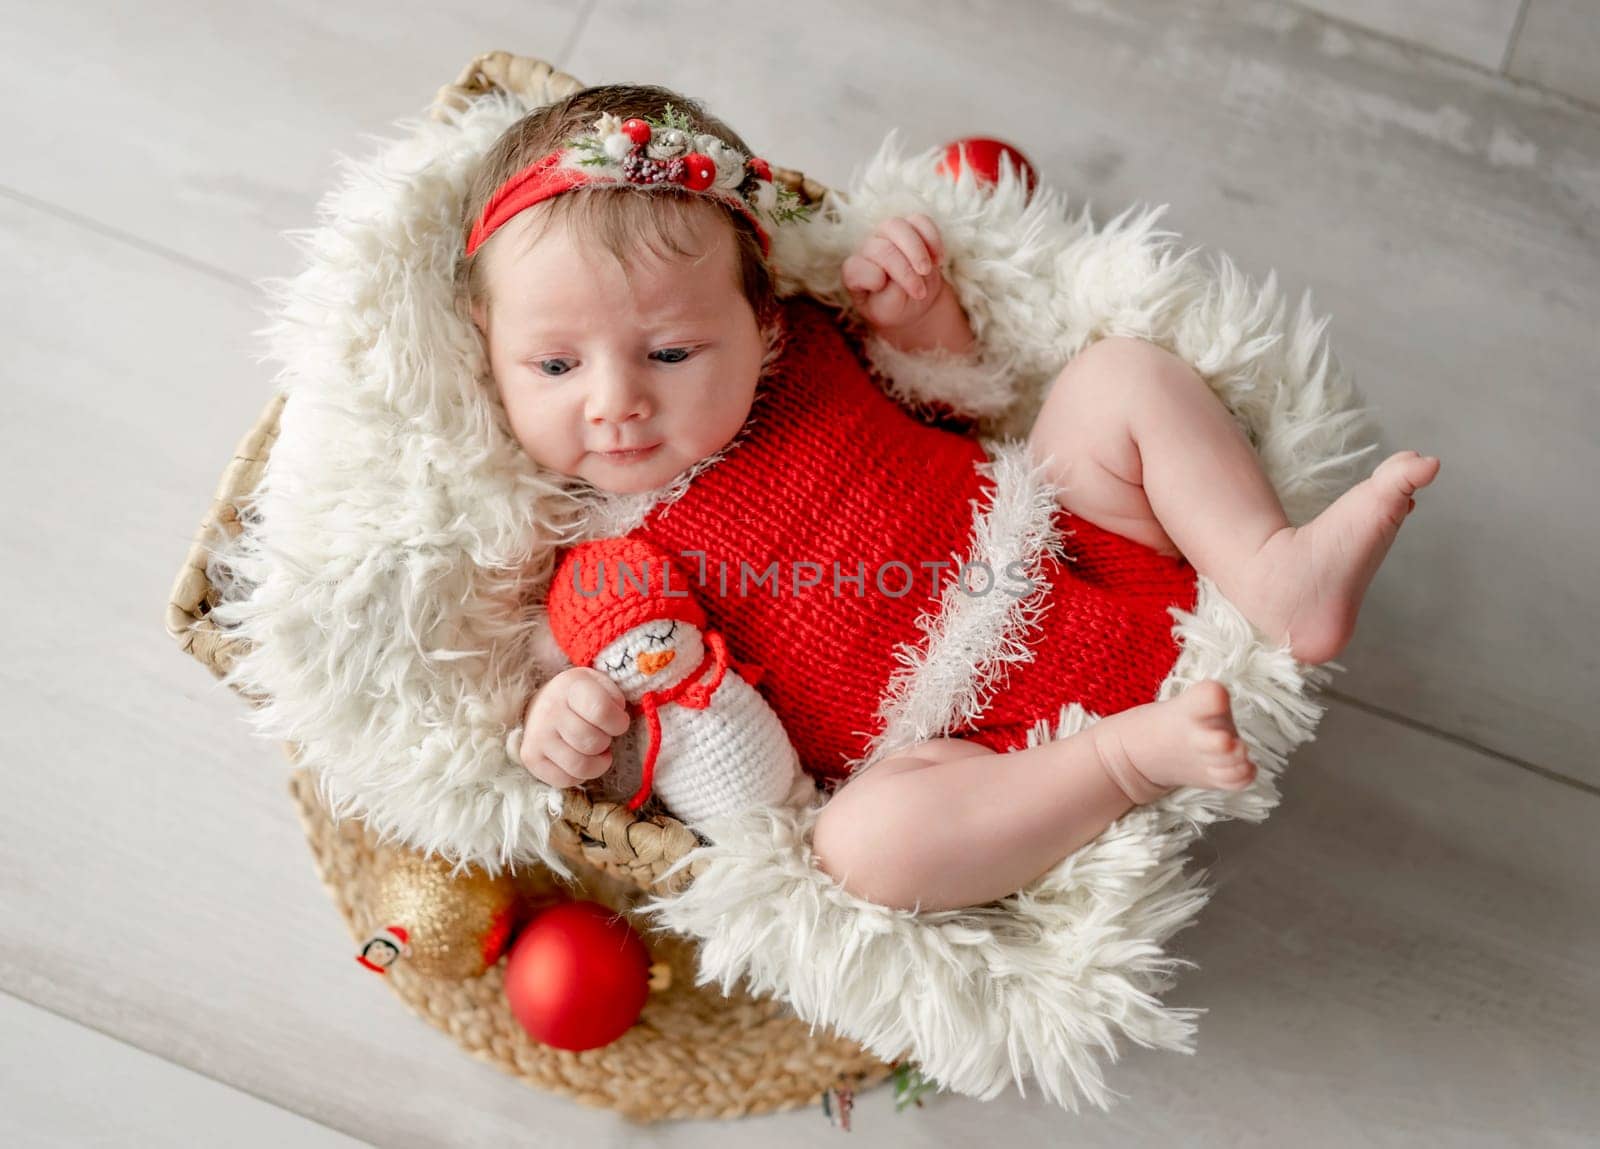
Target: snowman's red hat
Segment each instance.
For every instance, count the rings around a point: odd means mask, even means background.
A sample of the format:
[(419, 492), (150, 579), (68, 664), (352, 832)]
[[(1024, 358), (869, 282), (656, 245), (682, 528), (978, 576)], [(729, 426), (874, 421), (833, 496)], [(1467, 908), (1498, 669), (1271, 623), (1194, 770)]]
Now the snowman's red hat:
[(616, 538), (580, 543), (565, 550), (551, 579), (548, 602), (549, 620), (553, 637), (575, 665), (588, 666), (602, 649), (630, 630), (651, 620), (681, 620), (704, 629), (707, 617), (685, 572), (666, 550), (641, 539)]

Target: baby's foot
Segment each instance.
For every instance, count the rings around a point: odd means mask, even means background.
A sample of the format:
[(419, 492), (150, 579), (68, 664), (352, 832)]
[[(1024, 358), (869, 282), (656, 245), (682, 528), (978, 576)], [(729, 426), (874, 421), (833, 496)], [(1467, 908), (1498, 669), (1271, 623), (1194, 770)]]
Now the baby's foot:
[(1276, 641), (1288, 640), (1293, 657), (1305, 663), (1322, 663), (1337, 656), (1352, 637), (1363, 596), (1410, 510), (1415, 507), (1414, 492), (1432, 483), (1440, 467), (1439, 459), (1404, 450), (1385, 460), (1370, 477), (1349, 490), (1315, 519), (1301, 527), (1285, 527), (1267, 540), (1252, 562), (1237, 603), (1250, 621)]
[(1219, 681), (1204, 680), (1192, 685), (1174, 699), (1136, 707), (1110, 717), (1090, 728), (1102, 764), (1112, 779), (1134, 804), (1148, 803), (1181, 785), (1234, 791), (1248, 786), (1257, 773), (1232, 720), (1229, 694)]

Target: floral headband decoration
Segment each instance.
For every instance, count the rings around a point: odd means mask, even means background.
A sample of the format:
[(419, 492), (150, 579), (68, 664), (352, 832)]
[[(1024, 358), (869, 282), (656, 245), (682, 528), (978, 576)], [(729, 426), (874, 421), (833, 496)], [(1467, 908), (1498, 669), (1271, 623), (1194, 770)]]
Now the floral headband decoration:
[(487, 201), (467, 240), (466, 255), (471, 256), (497, 229), (530, 206), (573, 188), (608, 184), (629, 185), (645, 190), (657, 187), (681, 188), (711, 197), (746, 216), (755, 228), (764, 255), (771, 254), (768, 227), (808, 218), (811, 211), (791, 188), (774, 182), (769, 163), (758, 157), (748, 157), (713, 134), (694, 134), (691, 120), (668, 104), (661, 119), (638, 117), (625, 119), (603, 112), (588, 132), (567, 140), (563, 148), (545, 155), (506, 181)]

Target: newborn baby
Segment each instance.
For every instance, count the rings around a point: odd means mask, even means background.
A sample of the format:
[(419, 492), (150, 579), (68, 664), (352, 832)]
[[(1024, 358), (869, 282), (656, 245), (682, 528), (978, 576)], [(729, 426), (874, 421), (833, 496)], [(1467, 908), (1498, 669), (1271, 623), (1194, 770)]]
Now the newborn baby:
[[(790, 551), (799, 559), (938, 558), (963, 550), (988, 487), (973, 472), (985, 454), (974, 438), (916, 420), (868, 379), (846, 329), (856, 324), (903, 352), (966, 357), (975, 338), (956, 293), (942, 273), (943, 238), (927, 215), (886, 220), (841, 266), (850, 323), (811, 299), (777, 300), (767, 265), (769, 230), (794, 214), (796, 204), (734, 132), (686, 98), (656, 87), (613, 85), (588, 89), (527, 115), (494, 146), (468, 196), (469, 236), (458, 279), (514, 435), (533, 462), (574, 480), (573, 489), (636, 495), (672, 490), (637, 533), (670, 551), (712, 560)], [(898, 751), (840, 787), (822, 810), (812, 842), (816, 863), (852, 893), (888, 906), (939, 910), (983, 903), (1018, 890), (1129, 810), (1181, 786), (1240, 790), (1255, 778), (1221, 683), (1203, 680), (1169, 701), (1150, 702), (1177, 653), (1167, 606), (1193, 607), (1196, 571), (1207, 575), (1261, 632), (1310, 664), (1333, 659), (1350, 639), (1364, 593), (1439, 459), (1400, 451), (1311, 522), (1292, 527), (1242, 430), (1202, 379), (1180, 358), (1141, 339), (1105, 337), (1075, 355), (1050, 386), (1027, 445), (1055, 483), (1076, 563), (1051, 575), (1040, 657), (1014, 667), (984, 716), (970, 728)], [(832, 774), (859, 747), (895, 664), (892, 644), (938, 594), (838, 594), (797, 604), (703, 578), (696, 590), (735, 656), (764, 666), (763, 690), (811, 771)], [(612, 745), (631, 725), (621, 689), (591, 666), (558, 673), (530, 699), (516, 753), (534, 775), (554, 787), (578, 786), (612, 768)], [(1085, 673), (1066, 651), (1098, 625), (1101, 639), (1153, 654), (1128, 674)], [(1027, 748), (1026, 728), (1074, 700), (1104, 717), (1081, 734)], [(1135, 580), (1148, 605), (1129, 608), (1100, 577)], [(585, 174), (618, 170), (627, 182), (585, 184)]]

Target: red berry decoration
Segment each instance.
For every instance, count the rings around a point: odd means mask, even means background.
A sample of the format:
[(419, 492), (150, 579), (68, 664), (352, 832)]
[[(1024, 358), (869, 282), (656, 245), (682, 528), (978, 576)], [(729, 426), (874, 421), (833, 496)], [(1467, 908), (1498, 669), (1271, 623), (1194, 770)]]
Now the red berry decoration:
[(650, 141), (652, 132), (650, 125), (644, 120), (637, 118), (630, 118), (622, 123), (621, 130), (634, 144), (639, 145), (646, 144)]
[(682, 185), (694, 191), (704, 191), (712, 185), (716, 177), (716, 166), (711, 157), (701, 153), (691, 153), (682, 158), (685, 166)]
[(949, 143), (939, 167), (940, 172), (954, 179), (965, 169), (970, 169), (979, 182), (992, 185), (999, 180), (1002, 156), (1009, 157), (1025, 179), (1027, 192), (1031, 195), (1037, 184), (1037, 172), (1022, 152), (1001, 140), (991, 138), (974, 137), (960, 139)]
[(748, 160), (748, 168), (758, 179), (770, 182), (772, 178), (771, 168), (767, 161), (758, 157), (753, 157)]
[(504, 991), (513, 1015), (535, 1040), (556, 1048), (577, 1051), (601, 1047), (617, 1039), (635, 1023), (649, 994), (650, 958), (644, 943), (623, 917), (602, 905), (580, 900), (544, 909), (525, 927), (513, 945), (505, 968)]

